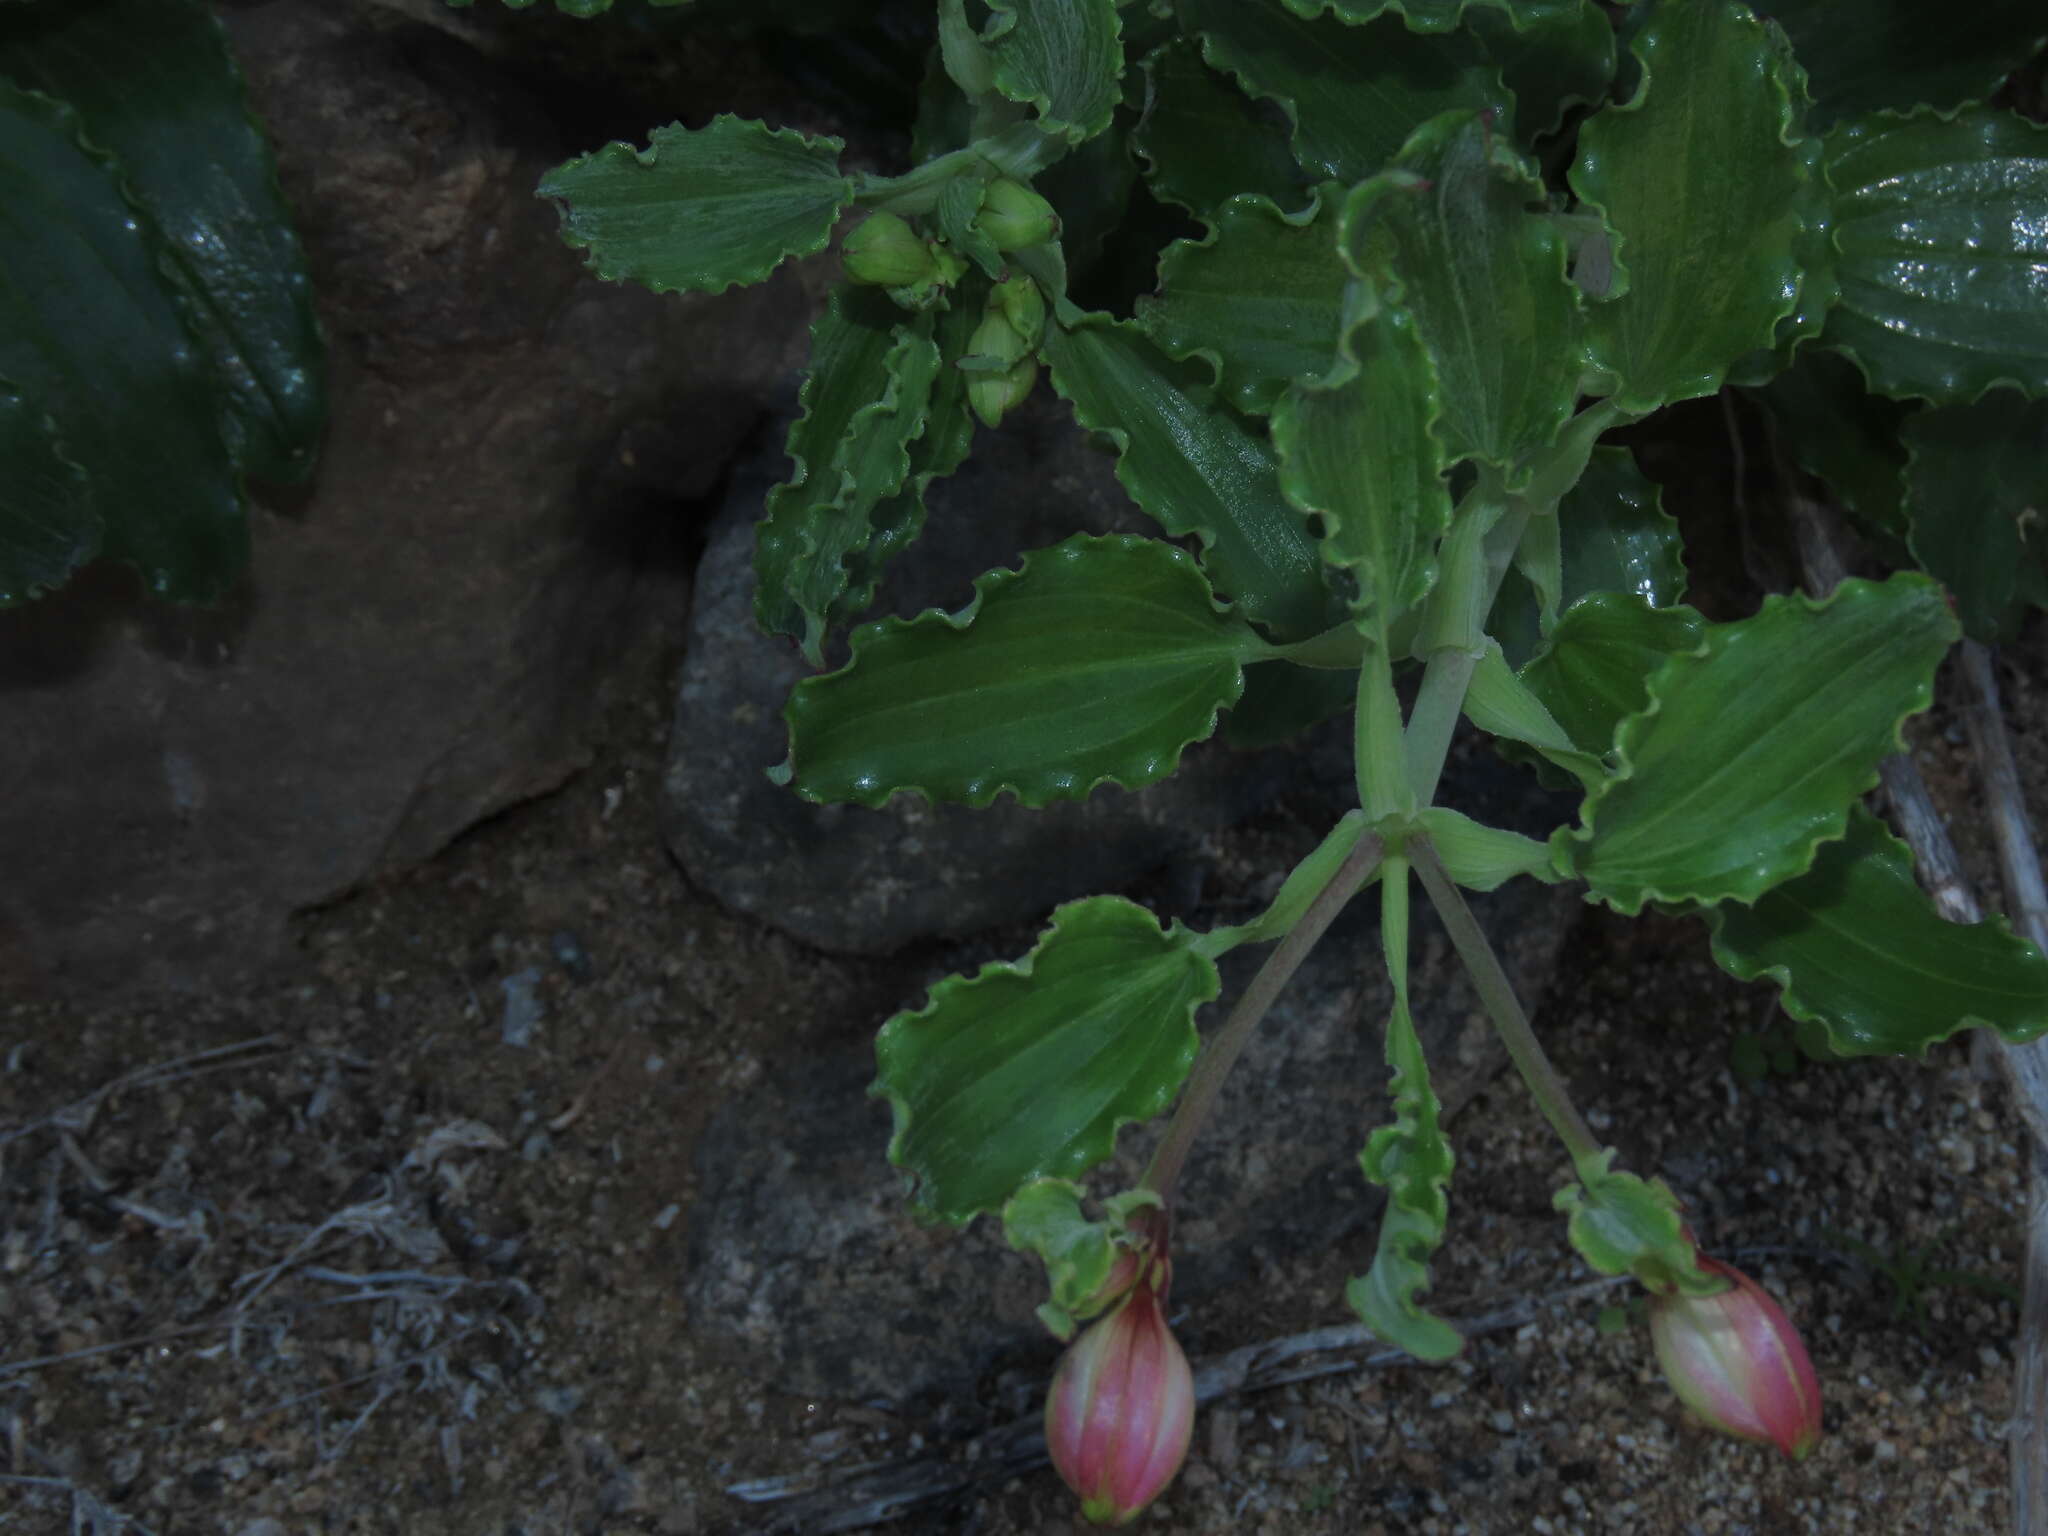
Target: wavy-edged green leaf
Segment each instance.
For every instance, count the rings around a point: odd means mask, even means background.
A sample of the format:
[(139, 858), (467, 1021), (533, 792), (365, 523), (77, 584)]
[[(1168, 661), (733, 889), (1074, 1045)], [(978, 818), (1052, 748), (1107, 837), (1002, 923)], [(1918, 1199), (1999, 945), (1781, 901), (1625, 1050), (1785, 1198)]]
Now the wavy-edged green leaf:
[(324, 357), (304, 256), (278, 185), (269, 146), (250, 114), (240, 75), (212, 9), (194, 0), (78, 0), (0, 13), (0, 76), (72, 104), (93, 144), (116, 157), (125, 191), (163, 232), (168, 271), (179, 282), (187, 321), (211, 361), (231, 450), (242, 469), (268, 480), (296, 481), (310, 472), (326, 420)]
[(1392, 15), (1368, 25), (1348, 25), (1334, 16), (1311, 20), (1295, 13), (1283, 0), (1177, 0), (1184, 29), (1199, 37), (1206, 62), (1234, 77), (1251, 96), (1277, 103), (1288, 114), (1296, 158), (1312, 179), (1352, 184), (1383, 169), (1422, 122), (1452, 108), (1511, 112), (1514, 103), (1481, 42), (1469, 33), (1419, 37)]
[(1697, 651), (1707, 632), (1706, 622), (1694, 609), (1679, 604), (1658, 608), (1639, 595), (1620, 592), (1592, 592), (1572, 603), (1561, 616), (1547, 648), (1521, 670), (1520, 678), (1580, 750), (1602, 757), (1612, 749), (1620, 720), (1643, 710), (1648, 702), (1648, 680), (1670, 657)]
[(1404, 18), (1411, 29), (1421, 33), (1440, 33), (1479, 19), (1482, 15), (1495, 14), (1511, 19), (1516, 25), (1525, 26), (1576, 6), (1580, 0), (1284, 0), (1291, 11), (1310, 19), (1329, 14), (1353, 26), (1369, 23), (1389, 14)]
[(1672, 656), (1649, 678), (1649, 707), (1622, 720), (1615, 738), (1621, 770), (1585, 798), (1581, 831), (1561, 830), (1552, 838), (1561, 866), (1573, 868), (1601, 901), (1632, 915), (1648, 900), (1749, 901), (1809, 867), (1818, 844), (1840, 836), (1852, 801), (1875, 782), (1878, 760), (1899, 748), (1899, 725), (1930, 702), (1933, 674), (1957, 632), (1939, 587), (1922, 576), (1903, 573), (1881, 583), (1845, 580), (1826, 601), (1771, 596), (1752, 619), (1710, 626), (1698, 652)]
[(1887, 108), (1908, 108), (1924, 102), (1943, 109), (1989, 96), (2006, 74), (2030, 58), (2048, 39), (2048, 24), (2038, 0), (1979, 0), (1967, 6), (1947, 7), (1920, 0), (1868, 0), (1847, 16), (1838, 0), (1771, 0), (1766, 11), (1786, 31), (1809, 78), (1813, 103), (1808, 120), (1819, 129), (1840, 117)]
[(1480, 114), (1450, 113), (1430, 121), (1409, 140), (1391, 169), (1357, 186), (1345, 203), (1339, 239), (1356, 274), (1387, 289), (1390, 298), (1411, 314), (1437, 374), (1441, 407), (1439, 430), (1452, 457), (1475, 457), (1506, 470), (1513, 485), (1530, 456), (1548, 447), (1574, 409), (1581, 377), (1584, 318), (1579, 293), (1566, 276), (1566, 243), (1552, 222), (1528, 211), (1545, 193), (1533, 171)]
[(1200, 220), (1213, 223), (1214, 211), (1227, 199), (1240, 194), (1261, 194), (1283, 210), (1298, 211), (1312, 201), (1311, 180), (1301, 169), (1290, 146), (1290, 128), (1278, 108), (1254, 102), (1202, 60), (1194, 43), (1181, 41), (1160, 49), (1143, 62), (1148, 91), (1147, 108), (1132, 137), (1133, 148), (1146, 160), (1148, 184), (1156, 198), (1179, 205)]
[(1107, 130), (1119, 98), (1123, 59), (1115, 0), (988, 0), (992, 18), (983, 35), (994, 63), (995, 88), (1010, 99), (1033, 108), (1043, 129), (1076, 145)]
[(851, 662), (839, 671), (799, 682), (786, 706), (792, 748), (787, 778), (806, 799), (879, 806), (898, 790), (916, 790), (936, 800), (984, 807), (1006, 789), (1029, 807), (1086, 795), (1104, 781), (1135, 788), (1169, 775), (1187, 744), (1206, 738), (1242, 689), (1242, 664), (1267, 648), (1243, 620), (1218, 606), (1194, 561), (1175, 546), (1137, 536), (1078, 536), (977, 579), (975, 601), (955, 616), (932, 610), (908, 622), (892, 618), (854, 631)]
[(1795, 247), (1805, 227), (1804, 207), (1819, 162), (1819, 142), (1798, 137), (1800, 83), (1796, 67), (1765, 25), (1732, 0), (1688, 0), (1655, 8), (1633, 42), (1642, 80), (1634, 100), (1606, 107), (1582, 124), (1570, 184), (1581, 199), (1602, 214), (1614, 237), (1614, 278), (1609, 297), (1591, 306), (1587, 334), (1592, 358), (1615, 377), (1617, 402), (1633, 415), (1718, 390), (1731, 364), (1772, 342), (1779, 321), (1794, 310), (1802, 275)]
[(1046, 1267), (1051, 1299), (1036, 1311), (1057, 1338), (1070, 1339), (1077, 1323), (1099, 1313), (1113, 1297), (1103, 1296), (1119, 1256), (1132, 1251), (1117, 1240), (1129, 1226), (1133, 1211), (1163, 1208), (1162, 1198), (1152, 1190), (1132, 1190), (1104, 1201), (1110, 1219), (1092, 1222), (1082, 1213), (1083, 1188), (1068, 1179), (1037, 1179), (1023, 1186), (1002, 1208), (1004, 1239), (1014, 1251), (1036, 1253)]
[[(1508, 665), (1498, 641), (1491, 643), (1474, 669), (1463, 704), (1463, 713), (1480, 730), (1532, 750), (1539, 758), (1567, 771), (1589, 790), (1598, 784), (1607, 772), (1597, 747), (1583, 750), (1550, 711), (1548, 706)], [(1512, 758), (1523, 754), (1509, 751)]]
[(1583, 475), (1558, 505), (1562, 569), (1561, 603), (1569, 604), (1590, 591), (1630, 592), (1655, 607), (1667, 607), (1682, 601), (1687, 585), (1679, 521), (1662, 509), (1660, 487), (1641, 472), (1631, 451), (1622, 446), (1595, 447)]
[(973, 977), (951, 976), (934, 987), (927, 1007), (890, 1018), (878, 1035), (875, 1095), (889, 1099), (895, 1120), (889, 1159), (916, 1179), (915, 1198), (924, 1215), (956, 1224), (999, 1209), (1022, 1187), (1040, 1178), (1074, 1178), (1111, 1155), (1119, 1128), (1162, 1112), (1185, 1079), (1198, 1045), (1192, 1015), (1219, 992), (1218, 972), (1184, 927), (1162, 930), (1153, 914), (1121, 897), (1099, 896), (1061, 906), (1035, 948), (1020, 961), (987, 965)]
[(1574, 1160), (1578, 1182), (1559, 1189), (1553, 1207), (1568, 1214), (1568, 1235), (1574, 1247), (1595, 1271), (1608, 1275), (1631, 1274), (1656, 1293), (1675, 1289), (1706, 1294), (1723, 1288), (1726, 1282), (1706, 1276), (1698, 1267), (1696, 1246), (1686, 1234), (1683, 1216), (1675, 1195), (1661, 1179), (1647, 1180), (1611, 1167), (1617, 1151), (1608, 1147), (1591, 1156)]
[(1233, 196), (1214, 210), (1212, 232), (1202, 242), (1176, 241), (1160, 259), (1158, 292), (1137, 301), (1137, 322), (1164, 353), (1178, 361), (1200, 356), (1214, 368), (1218, 389), (1240, 410), (1265, 415), (1294, 380), (1320, 376), (1336, 362), (1343, 296), (1349, 275), (1335, 247), (1337, 188), (1329, 187), (1302, 214), (1287, 215), (1263, 196)]
[(654, 130), (644, 151), (617, 141), (556, 168), (541, 179), (538, 194), (561, 202), (563, 238), (587, 252), (590, 268), (604, 280), (635, 280), (656, 291), (722, 292), (732, 286), (759, 282), (788, 257), (809, 255), (825, 247), (835, 222), (852, 200), (853, 183), (837, 169), (843, 142), (831, 137), (810, 138), (792, 130), (771, 130), (758, 122), (722, 114), (701, 130), (674, 124)]
[(2048, 602), (2048, 598), (2048, 400), (2029, 401), (2010, 390), (1993, 390), (1972, 403), (1918, 411), (1904, 422), (1911, 549), (1919, 565), (1948, 588), (1966, 633), (1988, 642), (2014, 638), (2027, 608)]
[(1943, 921), (1915, 879), (1910, 851), (1860, 805), (1852, 810), (1844, 839), (1822, 846), (1810, 871), (1769, 890), (1751, 908), (1725, 902), (1702, 913), (1713, 936), (1713, 953), (1721, 967), (1743, 980), (1771, 979), (1780, 987), (1780, 1003), (1794, 1019), (1821, 1024), (1833, 1049), (1841, 1055), (1916, 1054), (1968, 1027), (1989, 1027), (2017, 1043), (2048, 1031), (2048, 961), (1999, 917), (1966, 926)]
[(1082, 325), (1049, 327), (1042, 347), (1056, 392), (1071, 403), (1078, 424), (1107, 437), (1118, 450), (1117, 477), (1142, 509), (1172, 535), (1195, 535), (1202, 543), (1202, 563), (1217, 588), (1247, 617), (1268, 626), (1283, 640), (1304, 639), (1333, 623), (1335, 605), (1305, 519), (1281, 494), (1275, 453), (1267, 440), (1214, 396), (1201, 363), (1174, 363), (1133, 325), (1090, 315)]
[(872, 604), (880, 579), (890, 563), (922, 532), (926, 515), (925, 494), (932, 483), (952, 474), (969, 455), (977, 425), (967, 394), (968, 375), (956, 364), (971, 352), (971, 339), (982, 318), (984, 288), (971, 280), (957, 288), (949, 309), (937, 313), (933, 334), (940, 365), (931, 386), (922, 432), (907, 445), (907, 472), (900, 489), (875, 504), (868, 517), (869, 536), (864, 547), (849, 548), (844, 557), (845, 585), (842, 594), (824, 613), (827, 625), (836, 625), (859, 615)]
[[(813, 665), (822, 665), (825, 630), (848, 611), (851, 560), (861, 563), (864, 585), (854, 596), (869, 597), (879, 564), (869, 557), (876, 533), (870, 514), (901, 490), (912, 469), (911, 443), (923, 434), (942, 363), (931, 313), (909, 318), (878, 290), (841, 285), (813, 326), (810, 365), (801, 394), (803, 413), (790, 429), (786, 449), (795, 466), (792, 477), (771, 490), (756, 541), (756, 618), (766, 632), (797, 637)], [(934, 449), (950, 452), (958, 431), (934, 440)]]
[(84, 471), (64, 457), (49, 416), (0, 383), (0, 463), (7, 467), (0, 481), (0, 608), (16, 605), (61, 585), (97, 551), (101, 529)]
[(1548, 1), (1531, 7), (1471, 8), (1464, 19), (1503, 73), (1504, 84), (1515, 100), (1516, 139), (1526, 147), (1557, 129), (1571, 105), (1599, 102), (1610, 87), (1617, 65), (1615, 29), (1604, 10), (1589, 0)]
[(1875, 529), (1895, 541), (1903, 541), (1908, 529), (1903, 503), (1906, 456), (1898, 434), (1910, 407), (1868, 391), (1860, 369), (1843, 356), (1809, 346), (1800, 349), (1792, 366), (1774, 377), (1756, 393), (1777, 424), (1779, 436), (1801, 468), (1827, 482), (1837, 499), (1869, 530)]
[(67, 106), (0, 81), (0, 375), (17, 387), (30, 410), (49, 416), (64, 457), (86, 471), (102, 554), (134, 564), (155, 594), (183, 601), (211, 601), (247, 568), (248, 531), (238, 479), (220, 429), (219, 395), (161, 271), (166, 255), (153, 223), (138, 218), (124, 198), (109, 160), (82, 145), (80, 120)]
[[(1633, 592), (1654, 607), (1679, 603), (1686, 589), (1682, 536), (1677, 520), (1662, 510), (1660, 487), (1642, 474), (1628, 448), (1596, 446), (1580, 479), (1562, 499), (1547, 526), (1532, 519), (1516, 564), (1497, 597), (1489, 627), (1518, 669), (1537, 653), (1555, 622), (1554, 614), (1546, 620), (1541, 589), (1555, 581), (1554, 609), (1560, 611), (1587, 594), (1599, 591)], [(1532, 543), (1547, 533), (1554, 549), (1555, 575), (1540, 577), (1524, 558)]]
[(1402, 311), (1382, 309), (1353, 328), (1344, 342), (1350, 377), (1330, 388), (1294, 387), (1282, 401), (1273, 422), (1274, 439), (1282, 460), (1282, 488), (1297, 507), (1320, 518), (1322, 558), (1352, 576), (1354, 613), (1369, 617), (1381, 644), (1395, 622), (1425, 599), (1436, 577), (1436, 546), (1451, 522), (1451, 496), (1444, 476), (1445, 454), (1435, 430), (1437, 403), (1433, 365), (1410, 318)]
[(1835, 191), (1835, 230), (1841, 298), (1829, 317), (1823, 341), (1857, 358), (1878, 393), (1945, 403), (1964, 402), (2004, 383), (2035, 395), (2048, 388), (2048, 188), (2048, 128), (1995, 108), (1969, 107), (1949, 119), (1925, 110), (1906, 116), (1883, 113), (1842, 122), (1826, 137), (1827, 176)]
[(1423, 1360), (1441, 1361), (1455, 1357), (1463, 1348), (1463, 1338), (1450, 1323), (1421, 1306), (1415, 1297), (1428, 1288), (1430, 1260), (1442, 1240), (1448, 1217), (1447, 1185), (1454, 1170), (1455, 1156), (1440, 1127), (1440, 1108), (1406, 1001), (1398, 997), (1386, 1027), (1386, 1055), (1393, 1072), (1394, 1122), (1375, 1129), (1359, 1159), (1366, 1179), (1388, 1191), (1374, 1261), (1367, 1274), (1350, 1279), (1346, 1300), (1379, 1338)]
[(1510, 879), (1525, 875), (1553, 885), (1562, 878), (1553, 867), (1548, 844), (1512, 831), (1483, 824), (1448, 807), (1430, 806), (1421, 811), (1420, 820), (1447, 873), (1458, 886), (1483, 892), (1491, 892)]

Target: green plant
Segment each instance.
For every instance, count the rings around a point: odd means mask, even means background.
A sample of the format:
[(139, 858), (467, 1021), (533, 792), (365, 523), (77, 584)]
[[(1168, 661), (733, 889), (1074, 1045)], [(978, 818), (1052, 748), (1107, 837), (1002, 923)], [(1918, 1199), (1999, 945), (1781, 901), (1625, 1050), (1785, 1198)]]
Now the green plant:
[(249, 560), (244, 476), (289, 483), (308, 474), (325, 421), (322, 351), (302, 254), (219, 24), (202, 0), (31, 0), (0, 6), (0, 462), (0, 608), (56, 588), (97, 555), (133, 564), (153, 593), (185, 601), (214, 600), (238, 579)]
[[(1376, 1260), (1346, 1293), (1369, 1326), (1426, 1360), (1454, 1355), (1461, 1338), (1423, 1303), (1454, 1164), (1408, 1002), (1408, 901), (1419, 880), (1573, 1167), (1557, 1202), (1587, 1262), (1665, 1296), (1726, 1294), (1726, 1269), (1701, 1262), (1670, 1189), (1616, 1168), (1552, 1069), (1461, 894), (1518, 878), (1570, 883), (1624, 915), (1654, 905), (1700, 918), (1724, 969), (1777, 983), (1785, 1009), (1841, 1056), (1915, 1052), (1978, 1024), (2023, 1041), (2048, 1027), (2048, 962), (2003, 924), (1946, 925), (1916, 885), (1907, 850), (1859, 803), (1961, 629), (1995, 635), (2042, 592), (2037, 520), (2048, 412), (2048, 130), (1984, 99), (2043, 39), (2037, 7), (1991, 3), (1958, 20), (1917, 6), (1847, 29), (1814, 0), (1755, 13), (1729, 0), (1608, 7), (1566, 0), (941, 0), (910, 166), (897, 176), (842, 171), (839, 142), (726, 117), (574, 159), (541, 184), (598, 274), (666, 290), (717, 292), (824, 249), (850, 212), (848, 275), (817, 322), (791, 461), (759, 528), (757, 618), (822, 667), (830, 639), (868, 610), (886, 563), (921, 530), (924, 493), (1042, 376), (1117, 456), (1120, 480), (1165, 538), (1077, 536), (982, 577), (966, 609), (855, 626), (847, 663), (794, 689), (779, 780), (810, 800), (878, 806), (900, 792), (981, 807), (1006, 793), (1028, 806), (1159, 780), (1229, 712), (1258, 711), (1267, 740), (1352, 706), (1359, 800), (1251, 923), (1197, 933), (1111, 895), (1064, 905), (1029, 956), (948, 981), (881, 1029), (877, 1089), (895, 1111), (890, 1153), (934, 1221), (1000, 1214), (1012, 1243), (1045, 1259), (1055, 1333), (1116, 1301), (1112, 1276), (1165, 1258), (1179, 1167), (1248, 1035), (1341, 906), (1376, 885), (1394, 1006), (1385, 1028), (1395, 1119), (1369, 1135), (1360, 1163), (1389, 1196)], [(1900, 568), (1719, 623), (1687, 605), (1679, 530), (1613, 430), (1731, 385), (1748, 390)], [(1583, 795), (1576, 822), (1534, 841), (1434, 803), (1459, 717)], [(1129, 229), (1133, 177), (1206, 230), (1158, 252), (1158, 286), (1124, 319), (1076, 301), (1078, 264)], [(1176, 1108), (1140, 1186), (1088, 1217), (1079, 1178), (1108, 1156), (1121, 1126)], [(1267, 963), (1204, 1045), (1194, 1016), (1219, 993), (1216, 958), (1239, 945), (1273, 945)], [(992, 231), (1036, 189), (1057, 217)]]

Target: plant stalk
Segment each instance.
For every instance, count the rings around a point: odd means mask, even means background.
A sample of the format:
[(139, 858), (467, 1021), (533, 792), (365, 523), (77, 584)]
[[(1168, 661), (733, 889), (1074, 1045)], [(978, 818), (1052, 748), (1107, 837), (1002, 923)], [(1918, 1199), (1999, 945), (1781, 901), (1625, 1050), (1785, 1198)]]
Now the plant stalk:
[(1194, 1140), (1207, 1121), (1224, 1084), (1248, 1040), (1317, 941), (1377, 867), (1384, 851), (1382, 839), (1368, 834), (1359, 841), (1287, 934), (1279, 941), (1198, 1058), (1186, 1089), (1138, 1187), (1156, 1191), (1170, 1211), (1176, 1182)]
[(1602, 1148), (1571, 1100), (1565, 1083), (1543, 1050), (1505, 972), (1456, 885), (1450, 879), (1428, 837), (1410, 837), (1405, 848), (1512, 1061), (1544, 1115), (1565, 1146), (1575, 1166), (1598, 1156)]

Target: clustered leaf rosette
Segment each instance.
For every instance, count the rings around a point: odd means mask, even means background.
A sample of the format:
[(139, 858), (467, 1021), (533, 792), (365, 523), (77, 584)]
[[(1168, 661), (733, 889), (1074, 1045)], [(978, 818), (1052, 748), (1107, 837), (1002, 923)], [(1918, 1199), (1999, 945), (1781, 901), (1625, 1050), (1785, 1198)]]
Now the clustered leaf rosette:
[(1048, 1450), (1056, 1470), (1081, 1499), (1083, 1516), (1096, 1524), (1125, 1525), (1134, 1519), (1170, 1484), (1184, 1460), (1191, 1439), (1195, 1402), (1192, 1373), (1184, 1353), (1165, 1322), (1164, 1299), (1170, 1279), (1170, 1262), (1161, 1256), (1150, 1263), (1111, 1312), (1090, 1326), (1062, 1357), (1048, 1393), (1045, 1422)]
[(1736, 1438), (1773, 1444), (1792, 1461), (1803, 1460), (1816, 1445), (1822, 1429), (1820, 1383), (1803, 1341), (1782, 1307), (1759, 1284), (1732, 1266), (1700, 1255), (1699, 1268), (1729, 1281), (1727, 1289), (1705, 1297), (1675, 1291), (1655, 1297), (1650, 1306), (1653, 1343), (1666, 1379), (1683, 1402), (1711, 1426)]

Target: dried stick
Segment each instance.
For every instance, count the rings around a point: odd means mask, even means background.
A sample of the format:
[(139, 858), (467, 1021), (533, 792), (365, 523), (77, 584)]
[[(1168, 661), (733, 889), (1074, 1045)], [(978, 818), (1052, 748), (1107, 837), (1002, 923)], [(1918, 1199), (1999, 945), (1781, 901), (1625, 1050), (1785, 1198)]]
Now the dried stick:
[[(2018, 1106), (2031, 1131), (2024, 1294), (2015, 1381), (2015, 1408), (2011, 1431), (2011, 1475), (2015, 1533), (2026, 1536), (2048, 1531), (2048, 1040), (2025, 1045), (2003, 1044), (2002, 1055)], [(2017, 770), (2004, 725), (1992, 657), (1983, 645), (1967, 640), (1962, 645), (1963, 672), (1971, 688), (1965, 718), (1996, 840), (2007, 898), (2020, 933), (2048, 952), (2048, 899)]]

